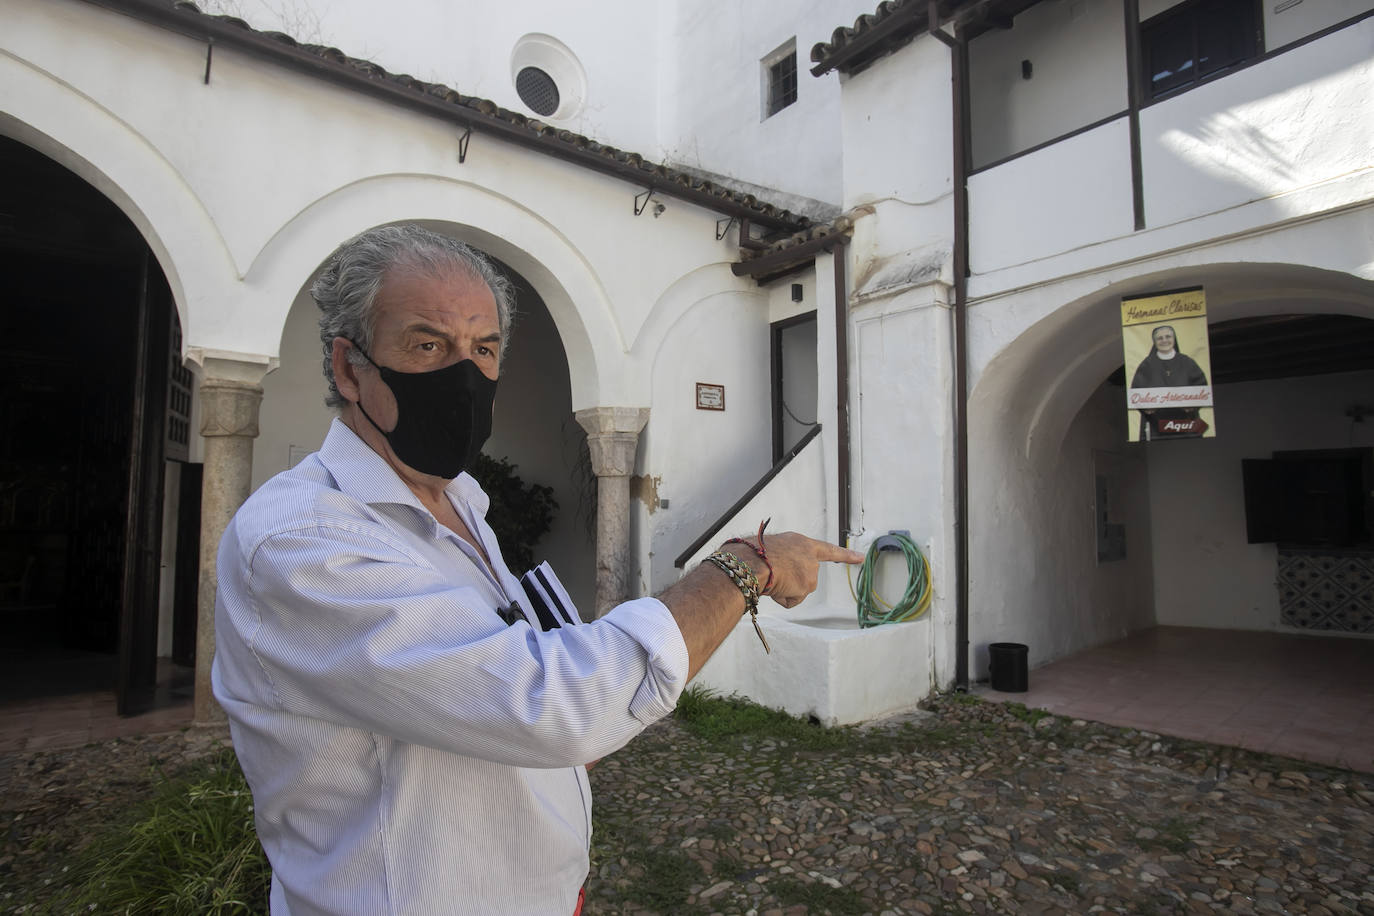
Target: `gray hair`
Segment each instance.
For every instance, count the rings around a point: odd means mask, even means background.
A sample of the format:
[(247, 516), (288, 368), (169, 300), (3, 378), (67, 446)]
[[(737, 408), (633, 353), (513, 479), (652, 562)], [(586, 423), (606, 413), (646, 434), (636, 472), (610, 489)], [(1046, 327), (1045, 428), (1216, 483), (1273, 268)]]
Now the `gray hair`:
[[(413, 271), (421, 276), (438, 277), (455, 271), (486, 283), (495, 298), (501, 339), (499, 357), (504, 357), (513, 321), (514, 288), (509, 279), (499, 272), (488, 257), (468, 245), (413, 224), (376, 227), (366, 231), (341, 245), (309, 290), (321, 312), (319, 323), (323, 352), (323, 370), (328, 386), (326, 405), (340, 409), (348, 403), (338, 392), (332, 365), (333, 338), (347, 338), (370, 354), (375, 328), (375, 303), (386, 272), (395, 269)], [(347, 357), (354, 366), (366, 364), (363, 355), (350, 350)]]

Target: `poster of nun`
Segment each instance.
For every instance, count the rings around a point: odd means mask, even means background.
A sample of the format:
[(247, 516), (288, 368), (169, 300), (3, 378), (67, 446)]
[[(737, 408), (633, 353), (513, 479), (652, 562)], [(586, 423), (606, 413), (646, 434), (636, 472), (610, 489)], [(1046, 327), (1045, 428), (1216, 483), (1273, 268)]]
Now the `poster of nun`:
[(1128, 440), (1134, 442), (1167, 439), (1215, 437), (1215, 429), (1205, 294), (1201, 287), (1121, 300), (1123, 346), (1127, 380)]

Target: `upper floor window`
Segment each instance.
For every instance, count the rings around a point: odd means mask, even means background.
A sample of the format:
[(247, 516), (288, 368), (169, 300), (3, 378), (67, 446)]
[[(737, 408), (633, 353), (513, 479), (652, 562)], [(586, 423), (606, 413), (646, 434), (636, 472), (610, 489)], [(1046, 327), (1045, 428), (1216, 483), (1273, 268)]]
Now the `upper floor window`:
[(798, 82), (795, 37), (763, 59), (764, 107), (764, 119), (768, 118), (798, 100)]
[(1209, 77), (1258, 56), (1262, 46), (1260, 34), (1260, 9), (1257, 0), (1192, 0), (1174, 7), (1142, 24), (1141, 33), (1147, 99), (1158, 99), (1188, 88)]

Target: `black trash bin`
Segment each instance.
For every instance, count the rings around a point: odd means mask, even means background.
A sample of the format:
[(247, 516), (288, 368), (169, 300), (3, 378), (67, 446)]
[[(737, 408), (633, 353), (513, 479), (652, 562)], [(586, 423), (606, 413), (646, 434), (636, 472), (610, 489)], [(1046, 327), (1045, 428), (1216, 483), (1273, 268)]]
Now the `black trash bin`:
[(990, 643), (989, 647), (990, 659), (990, 677), (992, 689), (1002, 692), (1026, 692), (1028, 688), (1028, 648), (1025, 644), (1011, 643)]

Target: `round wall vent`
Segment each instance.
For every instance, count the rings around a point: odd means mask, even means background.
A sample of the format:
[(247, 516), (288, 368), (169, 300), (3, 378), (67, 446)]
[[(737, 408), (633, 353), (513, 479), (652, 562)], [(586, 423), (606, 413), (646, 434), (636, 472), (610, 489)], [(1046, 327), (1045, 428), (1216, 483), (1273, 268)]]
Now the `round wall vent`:
[(551, 36), (540, 33), (529, 33), (517, 41), (511, 55), (511, 77), (519, 99), (532, 112), (541, 117), (556, 120), (570, 119), (581, 113), (585, 101), (587, 81), (585, 71), (577, 57), (561, 42)]
[(559, 109), (560, 95), (557, 85), (549, 74), (537, 67), (530, 66), (522, 68), (517, 74), (515, 82), (517, 93), (526, 106), (537, 114), (546, 117), (553, 115)]

